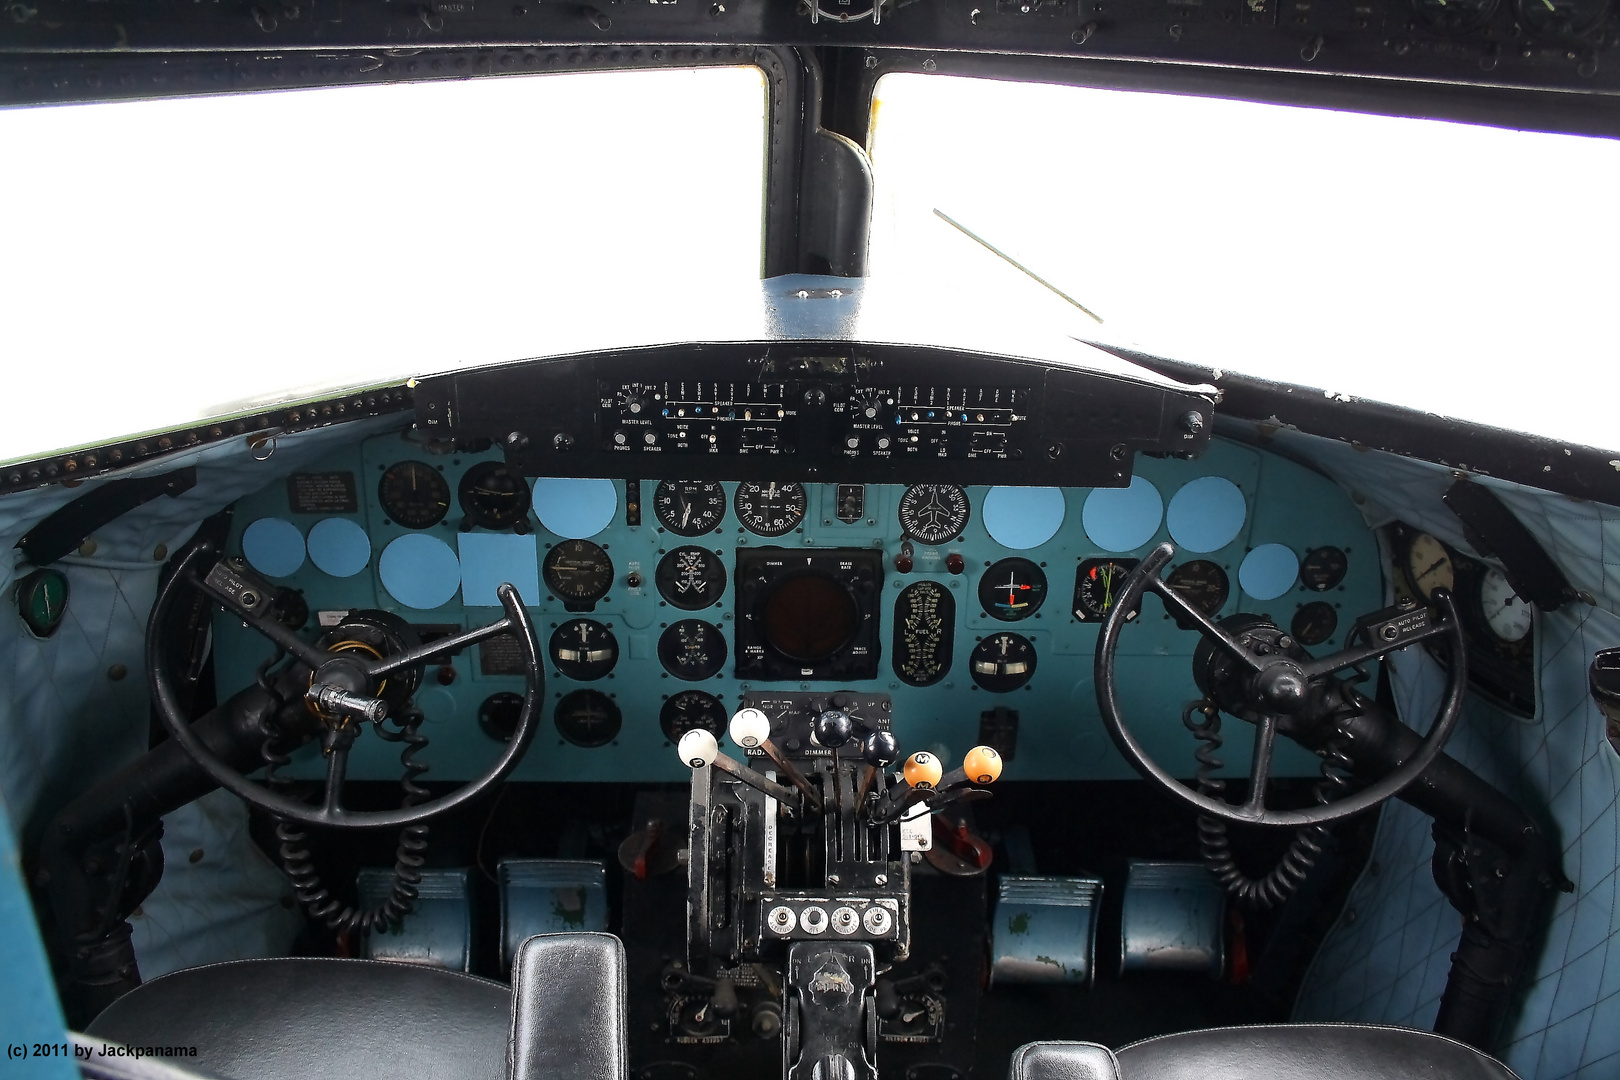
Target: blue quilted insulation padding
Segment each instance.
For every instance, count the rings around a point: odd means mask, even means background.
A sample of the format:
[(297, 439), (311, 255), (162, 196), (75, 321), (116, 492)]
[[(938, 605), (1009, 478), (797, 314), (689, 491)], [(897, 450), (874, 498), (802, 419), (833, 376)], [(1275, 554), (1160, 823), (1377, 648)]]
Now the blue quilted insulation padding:
[[(150, 475), (196, 464), (197, 486), (179, 496), (150, 501), (94, 534), (94, 552), (70, 555), (56, 564), (70, 579), (70, 602), (63, 623), (51, 639), (36, 640), (17, 618), (0, 618), (0, 794), (25, 850), (30, 849), (55, 811), (147, 749), (149, 711), (143, 654), (145, 627), (163, 560), (187, 541), (204, 518), (331, 451), (333, 446), (401, 422), (394, 418), (279, 437), (269, 458), (259, 462), (240, 439), (181, 454), (119, 475)], [(247, 839), (245, 807), (236, 799), (216, 794), (166, 819), (165, 876), (132, 923), (141, 971), (147, 977), (193, 964), (284, 952), (301, 924), (301, 915), (283, 905), (286, 882)], [(0, 551), (12, 552), (0, 565), (0, 594), (29, 569), (13, 546), (34, 524), (111, 476), (72, 489), (53, 487), (0, 499)]]
[(5, 1058), (4, 1075), (36, 1080), (68, 1080), (79, 1075), (70, 1058), (54, 1056), (30, 1056), (37, 1043), (52, 1046), (64, 1038), (64, 1020), (56, 998), (50, 991), (50, 968), (44, 947), (38, 933), (22, 872), (20, 856), (9, 821), (0, 806), (0, 973), (0, 1017), (4, 1017), (5, 1031), (0, 1040), (0, 1052)]
[[(1498, 1055), (1526, 1080), (1620, 1077), (1620, 913), (1616, 909), (1620, 835), (1620, 762), (1605, 739), (1603, 719), (1586, 691), (1586, 669), (1594, 652), (1620, 643), (1620, 509), (1485, 479), (1556, 558), (1575, 587), (1596, 600), (1537, 615), (1538, 708), (1534, 720), (1516, 718), (1471, 695), (1464, 723), (1449, 745), (1451, 754), (1555, 827), (1563, 849), (1563, 871), (1576, 885), (1574, 893), (1557, 895), (1544, 949), (1498, 1048)], [(1432, 1027), (1460, 930), (1459, 917), (1438, 891), (1430, 874), (1430, 819), (1396, 801), (1384, 811), (1369, 864), (1308, 975), (1294, 1013), (1298, 1020), (1370, 1021)], [(1375, 525), (1397, 517), (1469, 552), (1458, 522), (1438, 499), (1454, 478), (1448, 469), (1285, 434), (1286, 443), (1344, 483)], [(1406, 721), (1424, 729), (1436, 713), (1444, 676), (1431, 658), (1414, 648), (1390, 661), (1396, 697)]]

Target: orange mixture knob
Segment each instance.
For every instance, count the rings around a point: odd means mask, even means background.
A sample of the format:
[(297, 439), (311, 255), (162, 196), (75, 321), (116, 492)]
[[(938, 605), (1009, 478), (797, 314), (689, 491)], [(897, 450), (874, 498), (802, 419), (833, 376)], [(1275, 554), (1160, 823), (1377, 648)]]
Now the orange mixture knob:
[(931, 788), (938, 783), (942, 774), (941, 763), (935, 755), (925, 751), (918, 751), (908, 758), (903, 767), (903, 777), (912, 788)]
[(973, 783), (983, 785), (992, 783), (1000, 777), (1003, 764), (1001, 757), (994, 749), (988, 746), (980, 745), (971, 749), (965, 757), (963, 766), (965, 774)]

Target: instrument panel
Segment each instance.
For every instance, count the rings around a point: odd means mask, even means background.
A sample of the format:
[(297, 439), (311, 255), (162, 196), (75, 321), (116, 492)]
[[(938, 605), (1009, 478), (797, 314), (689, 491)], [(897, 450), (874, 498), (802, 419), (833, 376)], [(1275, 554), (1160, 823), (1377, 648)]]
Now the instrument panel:
[[(510, 580), (530, 605), (549, 664), (540, 732), (516, 779), (680, 781), (688, 775), (672, 744), (695, 726), (720, 734), (745, 693), (888, 693), (900, 745), (952, 760), (980, 741), (1002, 750), (1008, 779), (1132, 778), (1097, 717), (1091, 673), (1096, 636), (1132, 566), (1160, 539), (1178, 545), (1168, 580), (1208, 613), (1267, 612), (1319, 652), (1339, 647), (1355, 617), (1383, 601), (1377, 541), (1341, 488), (1283, 458), (1216, 439), (1198, 461), (1140, 457), (1128, 488), (807, 482), (787, 472), (778, 480), (525, 479), (495, 448), (470, 452), (408, 432), (375, 436), (238, 502), (227, 547), (279, 585), (300, 590), (310, 634), (357, 608), (397, 612), (429, 639), (499, 619), (495, 585)], [(426, 671), (416, 701), (426, 719), (428, 779), (463, 779), (485, 768), (514, 722), (522, 681), (514, 642), (495, 638)], [(1191, 775), (1194, 744), (1179, 722), (1183, 704), (1197, 695), (1189, 664), (1196, 641), (1148, 597), (1123, 633), (1119, 661), (1124, 710), (1158, 761)], [(221, 615), (215, 627), (216, 671), (222, 694), (248, 684), (267, 653), (264, 640)], [(362, 736), (351, 755), (351, 776), (397, 779), (397, 748)], [(1276, 760), (1280, 775), (1315, 775), (1316, 759), (1288, 745)], [(1223, 757), (1241, 771), (1249, 757), (1247, 727), (1232, 721)], [(288, 773), (316, 776), (322, 767), (310, 746)]]

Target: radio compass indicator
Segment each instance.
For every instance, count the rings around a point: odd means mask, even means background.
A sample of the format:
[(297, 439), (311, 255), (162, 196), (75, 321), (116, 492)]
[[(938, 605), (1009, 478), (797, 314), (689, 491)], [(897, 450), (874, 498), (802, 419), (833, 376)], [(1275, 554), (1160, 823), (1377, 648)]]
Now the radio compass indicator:
[(900, 523), (905, 535), (924, 544), (935, 545), (943, 543), (961, 534), (970, 519), (970, 503), (964, 490), (959, 485), (926, 483), (913, 485), (906, 490), (900, 501), (898, 513)]
[(1028, 618), (1037, 612), (1044, 600), (1048, 581), (1041, 568), (1030, 560), (1018, 557), (1011, 557), (1000, 561), (989, 567), (979, 581), (978, 592), (979, 602), (985, 613), (998, 620), (1010, 622)]

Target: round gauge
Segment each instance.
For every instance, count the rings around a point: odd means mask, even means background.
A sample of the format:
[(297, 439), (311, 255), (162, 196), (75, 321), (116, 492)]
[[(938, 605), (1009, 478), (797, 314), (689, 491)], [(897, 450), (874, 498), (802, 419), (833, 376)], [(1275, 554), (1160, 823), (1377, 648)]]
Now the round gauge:
[(1300, 564), (1299, 577), (1302, 584), (1312, 591), (1325, 592), (1342, 584), (1348, 569), (1348, 556), (1342, 549), (1332, 546), (1322, 546), (1310, 550)]
[[(1413, 10), (1430, 29), (1445, 34), (1457, 34), (1478, 28), (1487, 21), (1497, 8), (1498, 0), (1411, 0)], [(1539, 4), (1543, 0), (1534, 0)]]
[(1015, 557), (998, 561), (986, 570), (978, 585), (979, 604), (988, 615), (1001, 621), (1018, 621), (1034, 615), (1044, 600), (1047, 584), (1045, 573), (1038, 565), (1027, 559)]
[(542, 565), (543, 578), (547, 587), (567, 604), (591, 604), (606, 595), (612, 585), (614, 572), (612, 562), (603, 548), (587, 540), (574, 539), (560, 542), (548, 551)]
[(278, 589), (272, 603), (272, 614), (281, 623), (291, 629), (298, 630), (302, 629), (309, 619), (310, 609), (300, 590), (288, 589)]
[(1166, 578), (1166, 584), (1194, 607), (1207, 616), (1214, 617), (1224, 605), (1229, 597), (1230, 585), (1228, 576), (1222, 567), (1209, 560), (1192, 560), (1174, 568)]
[(693, 730), (702, 729), (719, 738), (724, 735), (728, 719), (725, 708), (719, 699), (704, 691), (692, 689), (677, 693), (666, 700), (660, 712), (659, 722), (665, 737), (672, 743), (679, 743), (682, 736)]
[[(1096, 558), (1083, 561), (1078, 565), (1073, 601), (1073, 616), (1081, 622), (1099, 622), (1105, 620), (1112, 611), (1117, 597), (1130, 573), (1140, 561), (1135, 559)], [(1127, 614), (1126, 619), (1134, 619), (1139, 612), (1135, 609)]]
[(436, 468), (424, 462), (407, 459), (390, 467), (382, 474), (377, 491), (382, 510), (389, 519), (406, 528), (423, 529), (435, 525), (445, 517), (450, 505), (450, 492), (448, 483)]
[(719, 628), (700, 620), (688, 619), (671, 624), (661, 635), (657, 647), (658, 656), (667, 672), (677, 678), (688, 681), (699, 681), (713, 677), (721, 670), (727, 657), (727, 647), (725, 637)]
[(697, 536), (715, 529), (725, 519), (726, 497), (722, 486), (718, 482), (695, 481), (663, 481), (658, 484), (653, 497), (654, 512), (660, 524), (668, 530), (682, 536)]
[(604, 746), (617, 736), (622, 726), (622, 714), (612, 699), (596, 690), (583, 689), (569, 693), (558, 702), (554, 714), (554, 721), (561, 736), (574, 745), (589, 748)]
[(782, 535), (799, 526), (805, 516), (807, 501), (805, 490), (798, 482), (781, 483), (771, 482), (766, 484), (746, 482), (738, 485), (734, 499), (735, 510), (742, 525), (755, 534), (770, 537)]
[(530, 489), (525, 478), (498, 461), (485, 461), (472, 466), (463, 476), (458, 487), (458, 501), (469, 524), (492, 530), (505, 530), (524, 523), (531, 503)]
[(520, 716), (524, 699), (522, 695), (511, 692), (498, 692), (485, 699), (479, 707), (477, 715), (480, 726), (487, 736), (497, 741), (509, 742), (515, 733)]
[(1455, 588), (1455, 568), (1450, 553), (1440, 541), (1426, 533), (1414, 533), (1410, 538), (1406, 550), (1403, 569), (1411, 587), (1424, 600), (1429, 600), (1434, 590), (1441, 587), (1451, 590)]
[(713, 604), (721, 599), (727, 583), (726, 571), (719, 557), (709, 550), (693, 545), (672, 549), (660, 560), (655, 573), (655, 583), (660, 594), (668, 603), (685, 610), (698, 610)]
[(1337, 630), (1338, 616), (1334, 607), (1329, 602), (1315, 601), (1299, 606), (1290, 624), (1290, 632), (1294, 639), (1304, 646), (1315, 646), (1329, 640)]
[(69, 595), (69, 582), (64, 574), (52, 567), (33, 571), (17, 585), (14, 594), (22, 620), (36, 638), (49, 638), (57, 631), (66, 612)]
[(1522, 641), (1532, 630), (1533, 611), (1530, 605), (1519, 597), (1503, 573), (1494, 567), (1488, 567), (1480, 579), (1478, 601), (1487, 626), (1492, 634), (1506, 642)]
[(968, 498), (962, 487), (952, 484), (917, 484), (907, 488), (900, 501), (898, 511), (900, 524), (905, 535), (922, 543), (933, 545), (943, 543), (961, 534), (969, 520), (971, 511)]
[(588, 681), (601, 678), (610, 672), (617, 662), (619, 651), (616, 639), (607, 626), (594, 620), (581, 618), (562, 623), (552, 634), (549, 643), (549, 654), (555, 667), (566, 677), (580, 681)]
[(1529, 27), (1540, 35), (1565, 38), (1584, 34), (1596, 28), (1608, 14), (1610, 6), (1609, 0), (1518, 0), (1519, 15)]
[(1029, 681), (1036, 669), (1036, 652), (1032, 643), (1022, 635), (1010, 632), (999, 632), (980, 640), (970, 654), (970, 671), (975, 684), (992, 693), (1004, 693), (1019, 689)]

